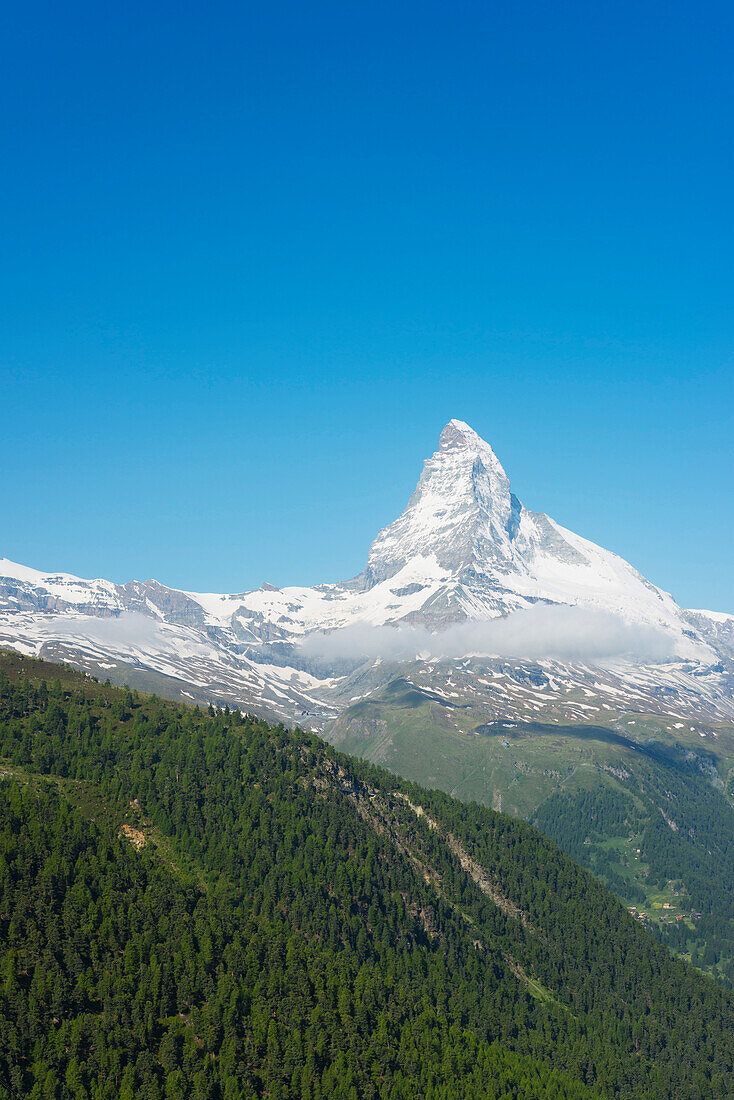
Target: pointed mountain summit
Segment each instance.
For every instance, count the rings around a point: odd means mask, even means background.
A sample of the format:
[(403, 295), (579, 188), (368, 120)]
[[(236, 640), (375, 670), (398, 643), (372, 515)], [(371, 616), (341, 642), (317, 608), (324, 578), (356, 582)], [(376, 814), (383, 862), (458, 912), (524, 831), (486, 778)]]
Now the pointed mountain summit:
[(434, 559), (441, 569), (455, 574), (470, 568), (482, 570), (491, 564), (500, 569), (515, 561), (512, 546), (521, 505), (511, 493), (509, 479), (489, 444), (464, 422), (452, 419), (441, 432), (438, 449), (424, 464), (420, 480), (402, 515), (378, 534), (371, 547), (366, 569), (361, 579), (368, 588), (400, 572), (412, 558)]
[(439, 438), (439, 450), (442, 451), (462, 449), (491, 450), (489, 446), (466, 422), (456, 419), (451, 419), (442, 431)]
[(508, 476), (490, 445), (464, 421), (452, 418), (440, 433), (438, 449), (425, 461), (419, 482), (403, 513), (379, 533), (372, 544), (365, 570), (352, 584), (366, 594), (396, 579), (392, 593), (414, 596), (420, 585), (426, 596), (419, 608), (411, 598), (411, 606), (392, 619), (423, 623), (433, 630), (457, 620), (491, 618), (538, 604), (581, 606), (681, 634), (680, 610), (671, 597), (645, 580), (634, 568), (614, 554), (570, 532), (547, 515), (526, 510), (512, 491)]

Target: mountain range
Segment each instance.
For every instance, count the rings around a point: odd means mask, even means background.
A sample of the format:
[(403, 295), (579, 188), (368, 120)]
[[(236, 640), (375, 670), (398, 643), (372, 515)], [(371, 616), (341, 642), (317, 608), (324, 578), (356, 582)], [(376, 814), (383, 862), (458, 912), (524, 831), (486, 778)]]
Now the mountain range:
[(463, 421), (451, 420), (441, 432), (438, 449), (424, 464), (420, 480), (403, 513), (374, 538), (364, 570), (352, 580), (309, 587), (263, 585), (255, 591), (227, 594), (181, 591), (152, 580), (122, 584), (36, 570), (0, 559), (0, 642), (26, 653), (64, 660), (91, 673), (186, 699), (215, 700), (325, 733), (348, 706), (385, 687), (406, 662), (430, 673), (434, 688), (443, 687), (451, 699), (451, 679), (466, 658), (489, 675), (472, 675), (471, 704), (482, 721), (528, 714), (551, 721), (574, 721), (614, 711), (642, 709), (680, 722), (709, 724), (734, 720), (734, 616), (702, 610), (685, 610), (618, 556), (569, 531), (547, 515), (524, 509), (491, 447)]

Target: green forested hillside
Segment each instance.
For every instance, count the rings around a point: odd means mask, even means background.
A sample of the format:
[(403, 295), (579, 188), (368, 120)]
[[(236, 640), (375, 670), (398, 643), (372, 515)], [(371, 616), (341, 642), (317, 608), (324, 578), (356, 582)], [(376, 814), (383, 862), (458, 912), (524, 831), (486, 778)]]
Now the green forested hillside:
[(69, 670), (5, 654), (0, 661), (0, 753), (4, 777), (0, 789), (0, 1092), (12, 1097), (436, 1097), (727, 1097), (734, 1094), (734, 1003), (728, 992), (672, 956), (636, 923), (602, 886), (527, 824), (418, 788), (338, 753), (313, 737), (226, 713), (206, 713), (91, 682)]
[(672, 948), (731, 987), (734, 981), (734, 731), (728, 726), (693, 728), (658, 717), (607, 715), (608, 724), (542, 722), (529, 718), (477, 723), (475, 710), (454, 698), (450, 707), (436, 702), (436, 695), (403, 678), (394, 680), (386, 689), (349, 707), (326, 734), (341, 749), (387, 767), (405, 777), (432, 787), (436, 786), (464, 800), (473, 799), (528, 819), (600, 879)]
[(731, 985), (734, 981), (734, 811), (728, 798), (701, 772), (696, 758), (658, 746), (648, 750), (648, 756), (626, 764), (609, 786), (590, 790), (555, 794), (540, 805), (533, 822), (577, 860), (600, 876), (618, 895), (635, 906), (642, 919), (652, 924), (665, 942)]

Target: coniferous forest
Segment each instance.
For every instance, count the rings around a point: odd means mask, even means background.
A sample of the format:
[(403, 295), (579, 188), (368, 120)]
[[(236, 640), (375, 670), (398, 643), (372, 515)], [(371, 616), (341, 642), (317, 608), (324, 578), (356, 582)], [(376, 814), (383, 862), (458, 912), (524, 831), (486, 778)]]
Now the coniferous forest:
[(0, 667), (0, 1096), (44, 1098), (299, 1098), (434, 1098), (729, 1097), (734, 1095), (734, 1002), (731, 993), (674, 956), (633, 920), (605, 888), (539, 833), (520, 821), (412, 785), (338, 753), (311, 735), (210, 708), (187, 707), (98, 683), (64, 667), (2, 653)]

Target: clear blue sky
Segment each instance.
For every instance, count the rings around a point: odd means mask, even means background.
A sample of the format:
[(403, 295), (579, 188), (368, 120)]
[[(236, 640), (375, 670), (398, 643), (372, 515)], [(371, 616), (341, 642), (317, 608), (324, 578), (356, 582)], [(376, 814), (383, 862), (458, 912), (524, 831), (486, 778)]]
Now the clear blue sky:
[(445, 421), (464, 418), (493, 444), (523, 502), (621, 554), (684, 604), (734, 611), (734, 249), (731, 67), (734, 9), (725, 3), (330, 3), (84, 3), (6, 5), (0, 35), (2, 292), (0, 299), (0, 554), (40, 568), (122, 580), (152, 576), (177, 587), (218, 590), (346, 578), (361, 570), (372, 535), (401, 510)]

